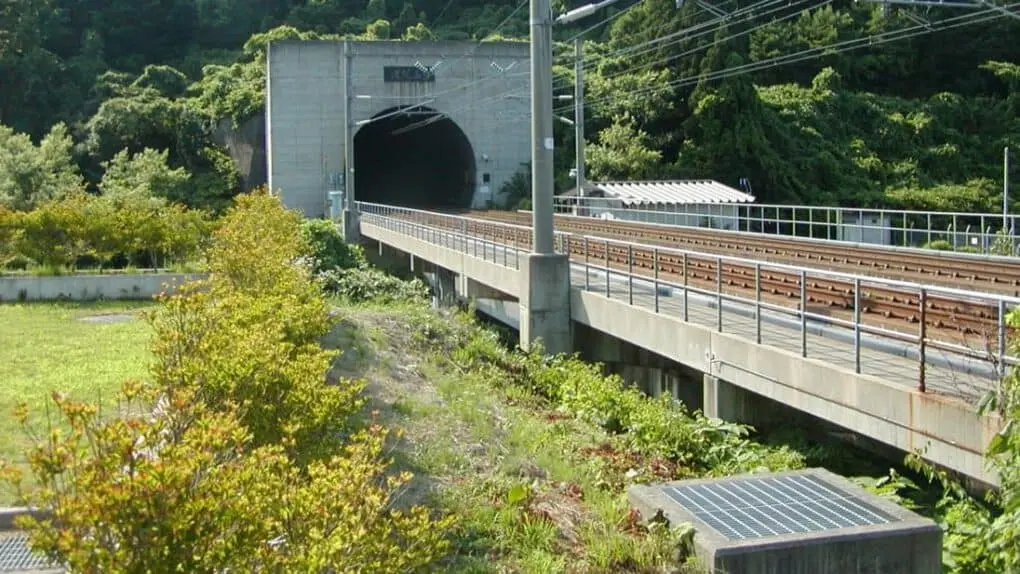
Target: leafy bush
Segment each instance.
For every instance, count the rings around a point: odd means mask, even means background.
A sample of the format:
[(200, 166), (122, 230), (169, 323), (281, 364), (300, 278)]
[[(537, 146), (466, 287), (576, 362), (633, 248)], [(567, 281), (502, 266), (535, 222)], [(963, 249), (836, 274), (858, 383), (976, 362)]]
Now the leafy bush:
[[(450, 518), (432, 519), (423, 507), (393, 511), (394, 497), (411, 476), (405, 473), (388, 474), (383, 448), (389, 433), (377, 424), (355, 431), (350, 416), (361, 407), (362, 382), (344, 381), (328, 386), (324, 380), (332, 357), (316, 340), (330, 328), (329, 310), (303, 255), (310, 249), (302, 240), (295, 213), (284, 210), (278, 199), (261, 193), (239, 197), (222, 222), (208, 251), (211, 278), (184, 286), (149, 317), (154, 328), (152, 383), (125, 383), (120, 418), (101, 417), (97, 406), (54, 398), (63, 423), (42, 436), (27, 458), (38, 487), (24, 489), (19, 471), (5, 464), (3, 478), (17, 486), (23, 502), (51, 514), (48, 518), (18, 520), (29, 532), (31, 546), (76, 571), (280, 571), (345, 571), (404, 572), (422, 569), (447, 552)], [(27, 408), (18, 414), (26, 422)]]
[(365, 268), (368, 264), (362, 248), (357, 245), (350, 245), (345, 242), (342, 235), (333, 222), (327, 219), (309, 219), (302, 222), (300, 229), (302, 237), (310, 247), (310, 255), (314, 261), (314, 269), (317, 273), (328, 270), (336, 269)]
[[(292, 456), (313, 457), (330, 450), (347, 428), (349, 416), (361, 407), (361, 382), (343, 381), (334, 387), (322, 384), (333, 357), (317, 343), (332, 325), (328, 307), (301, 256), (307, 248), (300, 237), (297, 213), (283, 209), (277, 198), (264, 194), (240, 195), (235, 206), (226, 213), (207, 253), (211, 279), (188, 287), (180, 294), (164, 298), (164, 305), (151, 317), (156, 336), (154, 377), (158, 387), (180, 392), (187, 390), (190, 399), (196, 399), (222, 413), (235, 408), (241, 421), (253, 434), (254, 445), (286, 443)], [(184, 326), (188, 331), (187, 339), (173, 336)]]
[(2, 205), (0, 205), (0, 269), (2, 269), (20, 255), (16, 247), (16, 245), (20, 238), (22, 231), (17, 221), (18, 215)]
[[(301, 471), (277, 445), (254, 448), (249, 432), (228, 413), (215, 414), (190, 406), (169, 416), (102, 417), (95, 405), (70, 402), (55, 394), (57, 408), (70, 431), (52, 430), (29, 454), (29, 464), (41, 488), (21, 489), (23, 502), (50, 512), (49, 518), (19, 518), (19, 525), (28, 531), (32, 547), (77, 572), (181, 571), (185, 572), (260, 571), (350, 571), (407, 572), (427, 565), (445, 553), (450, 544), (443, 538), (451, 519), (432, 521), (421, 506), (404, 513), (389, 509), (393, 496), (410, 476), (401, 474), (380, 480), (388, 462), (381, 456), (386, 432), (376, 424), (355, 435), (338, 454)], [(143, 395), (138, 384), (126, 384), (123, 397), (132, 401)], [(8, 466), (4, 475), (21, 487), (20, 476)]]
[(771, 449), (747, 440), (749, 427), (706, 418), (700, 413), (688, 413), (684, 405), (667, 396), (652, 399), (634, 387), (630, 387), (617, 375), (604, 376), (597, 365), (587, 364), (576, 357), (558, 356), (549, 361), (543, 361), (532, 355), (527, 362), (525, 379), (534, 390), (557, 404), (560, 409), (601, 426), (609, 431), (622, 434), (633, 449), (644, 454), (663, 457), (687, 467), (723, 475), (758, 470), (780, 470), (798, 467), (803, 464), (796, 453), (787, 449)]
[(50, 269), (57, 269), (71, 265), (79, 257), (87, 254), (88, 248), (84, 242), (85, 228), (90, 222), (85, 216), (85, 195), (76, 194), (59, 201), (47, 201), (42, 203), (34, 210), (22, 213), (14, 220), (21, 233), (15, 249), (41, 266)]
[(429, 295), (429, 288), (418, 279), (405, 281), (373, 268), (357, 268), (353, 269), (336, 269), (324, 272), (319, 275), (324, 289), (349, 303), (358, 303), (372, 301), (379, 303), (412, 302), (425, 300)]
[(949, 241), (945, 240), (934, 240), (924, 244), (923, 248), (942, 251), (953, 251), (953, 246)]
[(20, 255), (47, 269), (56, 270), (75, 266), (89, 259), (96, 260), (102, 268), (118, 258), (135, 263), (146, 261), (153, 267), (170, 263), (181, 263), (197, 257), (211, 230), (211, 223), (204, 212), (187, 209), (179, 205), (151, 201), (147, 198), (135, 196), (98, 197), (74, 192), (61, 200), (41, 202), (34, 210), (23, 212), (7, 211), (0, 216), (0, 238), (6, 238), (5, 244), (9, 259)]
[(722, 475), (761, 470), (783, 470), (804, 466), (802, 457), (788, 448), (772, 448), (748, 440), (749, 427), (706, 418), (699, 412), (691, 413), (680, 403), (667, 396), (652, 398), (633, 387), (628, 387), (620, 376), (602, 374), (599, 366), (586, 363), (575, 356), (542, 357), (540, 348), (526, 354), (506, 351), (493, 344), (481, 344), (476, 340), (462, 347), (450, 349), (454, 362), (463, 365), (491, 365), (516, 375), (510, 382), (548, 400), (554, 408), (601, 427), (617, 435), (630, 449), (645, 455), (664, 458), (694, 473)]
[(405, 281), (370, 266), (360, 246), (347, 244), (333, 222), (325, 219), (304, 220), (300, 227), (302, 236), (310, 248), (309, 255), (314, 269), (323, 288), (328, 292), (349, 303), (358, 303), (370, 301), (381, 303), (420, 301), (428, 297), (429, 289), (419, 280)]
[(946, 240), (934, 240), (924, 244), (922, 247), (928, 249), (943, 251), (953, 251), (965, 253), (978, 253), (981, 251), (974, 247), (967, 245), (962, 245), (954, 247), (952, 243)]

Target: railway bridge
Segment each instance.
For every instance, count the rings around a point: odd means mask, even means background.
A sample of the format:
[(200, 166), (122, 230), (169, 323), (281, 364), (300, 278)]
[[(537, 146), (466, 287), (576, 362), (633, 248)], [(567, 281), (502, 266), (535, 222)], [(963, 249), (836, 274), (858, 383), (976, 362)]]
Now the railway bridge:
[[(996, 414), (979, 415), (975, 406), (981, 396), (997, 386), (1004, 368), (1017, 362), (1008, 353), (1006, 315), (1020, 300), (1015, 297), (1018, 281), (983, 275), (979, 261), (992, 265), (992, 259), (962, 255), (801, 239), (786, 261), (774, 245), (758, 253), (730, 256), (702, 240), (684, 245), (662, 228), (655, 234), (632, 224), (557, 214), (556, 252), (570, 254), (570, 277), (529, 276), (527, 258), (532, 248), (528, 213), (474, 212), (465, 216), (369, 203), (359, 203), (361, 237), (409, 256), (412, 267), (431, 273), (440, 295), (472, 299), (479, 311), (520, 330), (523, 344), (535, 329), (561, 338), (548, 347), (579, 351), (586, 359), (604, 362), (653, 395), (668, 393), (711, 416), (758, 425), (789, 417), (790, 408), (900, 451), (922, 450), (926, 459), (989, 486), (999, 481), (984, 464), (983, 452), (1002, 423)], [(557, 297), (544, 297), (569, 282), (569, 324), (561, 332), (536, 323), (554, 320), (559, 310), (548, 308)], [(845, 270), (848, 265), (864, 265), (865, 249), (873, 260), (869, 272)], [(886, 265), (893, 250), (916, 264)], [(754, 237), (742, 232), (739, 243), (754, 247)]]

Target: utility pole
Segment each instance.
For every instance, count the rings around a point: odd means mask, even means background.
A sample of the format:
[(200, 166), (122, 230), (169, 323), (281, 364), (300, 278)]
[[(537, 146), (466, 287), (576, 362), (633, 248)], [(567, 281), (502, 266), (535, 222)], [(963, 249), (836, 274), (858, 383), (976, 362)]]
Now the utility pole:
[(1005, 233), (1010, 233), (1008, 221), (1009, 215), (1009, 190), (1010, 168), (1010, 157), (1009, 148), (1005, 146), (1003, 157), (1003, 200), (1002, 205), (1003, 229)]
[(533, 223), (533, 252), (537, 254), (554, 254), (553, 207), (553, 188), (554, 184), (553, 157), (552, 54), (552, 12), (550, 0), (530, 0), (531, 41), (530, 45), (532, 128), (532, 201)]
[(359, 233), (357, 205), (354, 193), (355, 175), (352, 106), (352, 101), (354, 97), (352, 81), (352, 62), (353, 56), (351, 52), (349, 42), (344, 40), (344, 87), (345, 91), (344, 112), (344, 190), (345, 204), (343, 216), (343, 226), (345, 242), (352, 243), (357, 242)]
[(579, 198), (585, 198), (584, 186), (586, 182), (585, 171), (584, 98), (583, 51), (583, 41), (580, 37), (575, 42), (575, 93), (574, 97), (575, 117), (576, 180)]

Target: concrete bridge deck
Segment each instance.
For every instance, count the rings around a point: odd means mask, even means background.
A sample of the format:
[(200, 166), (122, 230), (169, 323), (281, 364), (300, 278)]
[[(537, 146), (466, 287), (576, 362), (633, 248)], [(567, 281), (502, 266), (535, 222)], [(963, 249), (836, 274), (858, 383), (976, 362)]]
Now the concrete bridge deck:
[[(979, 396), (996, 386), (999, 376), (995, 358), (948, 349), (919, 351), (917, 343), (827, 321), (807, 313), (647, 279), (588, 263), (571, 264), (570, 316), (574, 322), (705, 374), (705, 412), (724, 418), (746, 418), (756, 396), (766, 397), (903, 451), (926, 448), (925, 458), (989, 485), (999, 482), (983, 465), (983, 450), (1002, 423), (996, 415), (979, 416), (973, 406)], [(360, 234), (456, 274), (458, 292), (477, 300), (480, 310), (516, 328), (525, 252), (514, 247), (406, 220), (392, 211), (362, 206)], [(927, 392), (918, 391), (917, 382), (923, 372)]]

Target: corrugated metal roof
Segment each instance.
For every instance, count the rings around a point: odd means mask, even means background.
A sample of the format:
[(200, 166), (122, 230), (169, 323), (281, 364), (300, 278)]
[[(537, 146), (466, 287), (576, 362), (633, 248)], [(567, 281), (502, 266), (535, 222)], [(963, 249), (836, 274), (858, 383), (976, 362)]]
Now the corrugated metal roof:
[[(590, 182), (584, 187), (600, 190), (608, 197), (616, 199), (627, 205), (656, 203), (661, 204), (733, 203), (750, 203), (756, 200), (754, 196), (712, 180), (678, 180), (676, 181), (636, 181)], [(576, 188), (568, 194), (576, 195)]]

